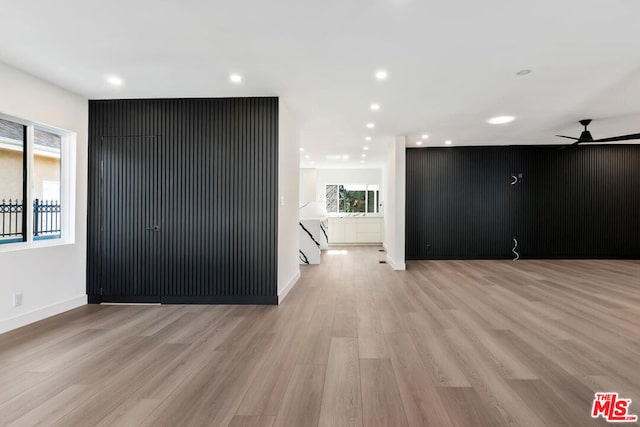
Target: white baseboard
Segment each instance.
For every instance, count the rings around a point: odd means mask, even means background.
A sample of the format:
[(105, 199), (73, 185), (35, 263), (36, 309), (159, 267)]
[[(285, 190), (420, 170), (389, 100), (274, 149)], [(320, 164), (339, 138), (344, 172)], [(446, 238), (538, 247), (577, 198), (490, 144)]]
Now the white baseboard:
[(395, 262), (387, 253), (386, 259), (388, 264), (390, 264), (393, 270), (397, 270), (399, 271), (406, 270), (406, 264), (404, 263)]
[(294, 287), (300, 278), (301, 277), (301, 273), (299, 269), (298, 270), (292, 277), (287, 284), (278, 295), (278, 304), (281, 304), (282, 302), (288, 294)]
[(87, 295), (83, 295), (71, 299), (37, 309), (12, 318), (0, 321), (0, 334), (10, 331), (64, 312), (87, 304)]

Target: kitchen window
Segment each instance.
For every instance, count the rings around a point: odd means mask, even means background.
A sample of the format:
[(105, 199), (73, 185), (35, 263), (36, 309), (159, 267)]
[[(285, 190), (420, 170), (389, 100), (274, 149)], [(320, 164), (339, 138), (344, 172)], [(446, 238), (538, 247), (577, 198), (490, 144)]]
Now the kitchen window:
[(379, 213), (379, 185), (353, 184), (345, 184), (343, 185), (326, 185), (326, 209), (328, 213), (351, 213), (356, 214)]

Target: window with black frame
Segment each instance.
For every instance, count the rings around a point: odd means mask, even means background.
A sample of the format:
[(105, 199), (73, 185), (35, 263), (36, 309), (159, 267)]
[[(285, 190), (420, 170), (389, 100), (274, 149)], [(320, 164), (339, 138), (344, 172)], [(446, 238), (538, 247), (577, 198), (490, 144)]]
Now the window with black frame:
[(0, 171), (0, 244), (61, 238), (63, 228), (62, 215), (67, 211), (62, 209), (63, 149), (68, 133), (30, 122), (19, 123), (20, 119), (13, 119), (7, 116), (0, 116)]
[(27, 165), (26, 156), (26, 126), (4, 119), (0, 119), (0, 243), (20, 242), (26, 240), (26, 222), (24, 205), (26, 200), (26, 169)]

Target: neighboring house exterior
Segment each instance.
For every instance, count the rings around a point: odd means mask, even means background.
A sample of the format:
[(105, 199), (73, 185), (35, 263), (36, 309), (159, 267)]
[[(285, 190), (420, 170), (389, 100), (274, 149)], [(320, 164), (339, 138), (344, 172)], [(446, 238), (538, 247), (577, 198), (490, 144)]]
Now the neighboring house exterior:
[[(60, 195), (60, 168), (61, 138), (56, 135), (36, 129), (34, 133), (34, 198), (50, 201), (59, 201)], [(0, 119), (0, 200), (22, 200), (23, 166), (23, 126)]]

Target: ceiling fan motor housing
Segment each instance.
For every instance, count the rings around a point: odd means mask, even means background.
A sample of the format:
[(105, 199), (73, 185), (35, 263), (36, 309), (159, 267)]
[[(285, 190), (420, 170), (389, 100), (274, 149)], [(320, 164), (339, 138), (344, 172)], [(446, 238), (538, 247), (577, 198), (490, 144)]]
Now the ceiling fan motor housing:
[(580, 139), (581, 143), (583, 141), (592, 141), (594, 140), (590, 132), (591, 131), (586, 130), (581, 133)]

